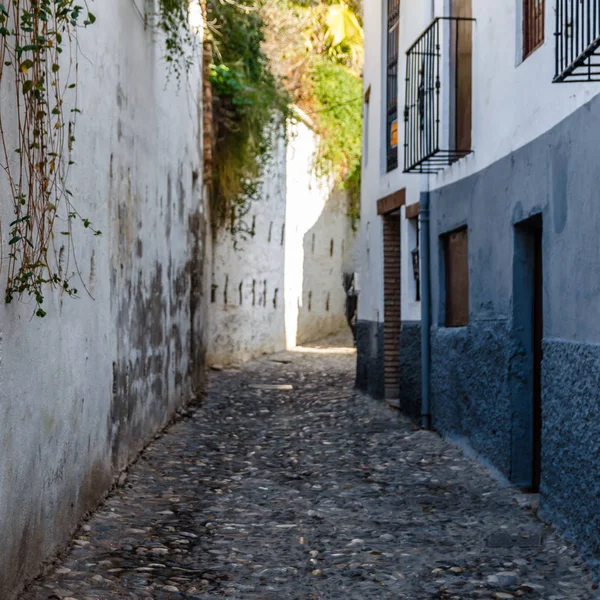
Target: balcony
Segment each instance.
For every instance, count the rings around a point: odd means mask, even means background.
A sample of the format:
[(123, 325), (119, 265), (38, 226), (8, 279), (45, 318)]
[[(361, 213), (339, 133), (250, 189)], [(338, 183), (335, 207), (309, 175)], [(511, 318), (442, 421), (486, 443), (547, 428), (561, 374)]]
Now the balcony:
[(438, 17), (432, 23), (407, 51), (405, 105), (404, 173), (436, 173), (471, 153), (471, 134), (472, 40), (474, 19), (462, 17)]
[(600, 81), (600, 0), (556, 0), (555, 65), (555, 73), (553, 83)]

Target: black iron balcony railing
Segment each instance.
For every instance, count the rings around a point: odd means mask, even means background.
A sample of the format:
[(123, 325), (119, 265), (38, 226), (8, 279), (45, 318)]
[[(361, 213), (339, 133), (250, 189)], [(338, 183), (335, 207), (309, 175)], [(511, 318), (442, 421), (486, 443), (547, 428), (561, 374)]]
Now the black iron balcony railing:
[(555, 65), (554, 83), (600, 81), (600, 0), (556, 0)]
[(459, 17), (440, 17), (434, 21), (407, 51), (405, 106), (404, 173), (435, 173), (471, 153), (471, 64), (472, 24), (474, 19)]

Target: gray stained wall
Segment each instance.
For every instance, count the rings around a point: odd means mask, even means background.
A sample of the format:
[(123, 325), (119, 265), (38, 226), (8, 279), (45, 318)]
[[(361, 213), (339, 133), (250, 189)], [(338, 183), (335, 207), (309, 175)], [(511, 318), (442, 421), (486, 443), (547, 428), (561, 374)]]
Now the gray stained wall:
[[(431, 193), (432, 291), (432, 383), (434, 427), (444, 434), (468, 437), (472, 447), (510, 477), (519, 466), (511, 456), (511, 446), (520, 443), (519, 424), (516, 420), (524, 378), (529, 376), (523, 366), (523, 348), (515, 332), (515, 293), (520, 290), (512, 285), (515, 266), (515, 224), (534, 214), (542, 215), (544, 332), (542, 375), (542, 447), (541, 484), (542, 508), (547, 516), (591, 552), (600, 552), (600, 238), (600, 205), (597, 198), (600, 188), (600, 163), (596, 123), (600, 123), (600, 98), (596, 98), (539, 138), (474, 175)], [(444, 273), (440, 236), (463, 225), (468, 225), (470, 322), (466, 328), (444, 328)]]

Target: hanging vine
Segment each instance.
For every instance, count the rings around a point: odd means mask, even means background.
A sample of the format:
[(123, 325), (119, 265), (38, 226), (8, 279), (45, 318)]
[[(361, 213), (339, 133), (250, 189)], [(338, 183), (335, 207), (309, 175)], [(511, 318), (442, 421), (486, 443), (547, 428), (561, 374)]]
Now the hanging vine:
[(42, 318), (46, 313), (43, 308), (45, 285), (58, 288), (70, 295), (76, 295), (78, 290), (71, 285), (68, 264), (63, 265), (56, 252), (55, 236), (67, 236), (67, 254), (73, 252), (71, 237), (73, 223), (77, 221), (97, 235), (89, 220), (81, 217), (73, 205), (72, 194), (67, 187), (67, 175), (73, 162), (72, 153), (75, 140), (77, 68), (76, 43), (77, 28), (94, 24), (95, 15), (72, 0), (4, 0), (4, 4), (0, 2), (0, 90), (13, 96), (13, 102), (3, 102), (0, 108), (0, 124), (1, 166), (7, 176), (14, 212), (7, 236), (2, 232), (2, 239), (8, 239), (8, 256), (3, 248), (2, 262), (7, 261), (8, 276), (5, 297), (7, 304), (16, 298), (32, 298), (35, 303), (35, 314)]
[[(251, 202), (259, 196), (261, 181), (275, 140), (276, 122), (285, 123), (290, 114), (289, 107), (290, 97), (278, 78), (273, 75), (270, 62), (263, 50), (265, 24), (261, 15), (262, 0), (207, 0), (202, 3), (205, 21), (205, 58), (210, 60), (207, 75), (211, 90), (212, 103), (209, 108), (212, 112), (211, 185), (211, 214), (215, 228), (224, 227), (235, 235), (252, 235), (252, 230), (245, 221)], [(189, 50), (192, 39), (188, 25), (188, 13), (195, 0), (159, 0), (159, 28), (166, 38), (166, 60), (177, 77), (191, 66), (190, 58), (195, 54)]]

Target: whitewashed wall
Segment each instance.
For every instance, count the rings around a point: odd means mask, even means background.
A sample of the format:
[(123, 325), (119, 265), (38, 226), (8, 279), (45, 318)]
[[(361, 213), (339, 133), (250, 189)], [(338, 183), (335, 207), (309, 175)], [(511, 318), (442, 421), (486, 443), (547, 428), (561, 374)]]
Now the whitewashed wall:
[[(343, 274), (354, 270), (354, 234), (347, 213), (347, 196), (333, 189), (330, 181), (316, 176), (314, 163), (317, 141), (308, 119), (304, 118), (290, 127), (288, 144), (279, 139), (273, 162), (269, 166), (261, 199), (254, 202), (246, 220), (250, 228), (255, 222), (255, 235), (239, 241), (237, 250), (231, 237), (226, 231), (218, 234), (212, 259), (213, 294), (210, 309), (208, 359), (211, 364), (226, 364), (248, 360), (255, 356), (294, 347), (298, 344), (334, 333), (346, 326)], [(228, 290), (226, 304), (224, 294), (226, 285)], [(244, 294), (238, 295), (240, 283)], [(252, 293), (253, 285), (256, 291), (255, 301)], [(266, 283), (266, 303), (263, 297)]]
[[(364, 6), (365, 52), (364, 89), (370, 89), (370, 102), (363, 105), (363, 168), (361, 214), (359, 245), (359, 269), (361, 293), (359, 299), (359, 319), (376, 323), (383, 322), (383, 245), (381, 217), (377, 215), (377, 200), (402, 188), (406, 188), (406, 204), (418, 203), (423, 184), (420, 176), (402, 174), (404, 129), (402, 114), (403, 108), (405, 70), (405, 52), (424, 28), (429, 18), (430, 7), (428, 3), (415, 3), (401, 2), (400, 34), (399, 87), (399, 140), (398, 155), (399, 167), (392, 172), (386, 173), (386, 108), (385, 104), (386, 90), (385, 51), (387, 40), (387, 16), (385, 2), (367, 2)], [(406, 220), (402, 211), (401, 228), (402, 250), (401, 280), (402, 320), (420, 320), (420, 303), (413, 300), (412, 285), (412, 260), (409, 249), (410, 225)]]
[[(205, 244), (200, 151), (201, 88), (198, 68), (180, 88), (166, 80), (162, 45), (144, 23), (132, 0), (104, 0), (92, 6), (98, 22), (80, 34), (79, 102), (81, 107), (74, 151), (76, 163), (70, 183), (77, 209), (104, 233), (98, 238), (75, 226), (74, 241), (83, 282), (73, 282), (81, 291), (79, 300), (47, 293), (47, 318), (31, 320), (33, 305), (0, 304), (0, 562), (0, 598), (9, 600), (16, 588), (37, 572), (40, 564), (66, 542), (77, 521), (98, 502), (116, 474), (190, 396), (201, 378), (203, 303), (201, 285), (192, 290), (192, 281), (201, 278), (201, 260)], [(5, 198), (0, 216), (4, 224), (13, 219), (5, 181), (0, 177), (0, 194)], [(10, 110), (10, 102), (2, 89), (2, 111)], [(3, 227), (4, 244), (9, 227)]]
[(347, 195), (339, 191), (332, 192), (331, 182), (316, 176), (313, 165), (317, 139), (312, 130), (302, 121), (294, 127), (288, 150), (287, 210), (288, 234), (286, 248), (286, 329), (289, 346), (323, 337), (347, 326), (345, 311), (346, 295), (343, 286), (343, 272), (353, 272), (351, 253), (355, 242), (348, 213)]
[[(400, 131), (399, 168), (389, 173), (385, 172), (385, 66), (386, 23), (385, 2), (366, 2), (364, 8), (365, 30), (365, 89), (371, 88), (370, 102), (364, 105), (364, 156), (363, 161), (362, 216), (360, 230), (360, 276), (362, 292), (359, 307), (359, 319), (380, 323), (383, 319), (383, 256), (381, 221), (376, 212), (376, 200), (403, 187), (407, 189), (407, 204), (418, 202), (420, 191), (441, 187), (477, 172), (541, 135), (600, 92), (598, 84), (552, 84), (554, 64), (554, 2), (546, 2), (545, 43), (523, 62), (522, 57), (521, 0), (503, 0), (496, 2), (473, 1), (474, 30), (473, 39), (473, 153), (435, 176), (403, 175), (403, 130), (402, 113), (405, 82), (405, 52), (435, 17), (449, 14), (450, 0), (433, 0), (422, 3), (401, 2), (399, 81)], [(404, 273), (402, 277), (403, 320), (419, 319), (419, 306), (410, 300), (410, 283)], [(402, 237), (406, 241), (408, 224), (402, 219)], [(405, 253), (402, 268), (409, 268), (410, 257)]]
[(247, 228), (254, 229), (254, 234), (234, 237), (226, 230), (217, 231), (211, 259), (211, 282), (210, 315), (208, 329), (208, 359), (211, 364), (227, 364), (248, 360), (258, 354), (278, 351), (286, 348), (284, 317), (285, 312), (284, 295), (284, 274), (286, 202), (286, 152), (284, 139), (280, 136), (276, 138), (272, 159), (265, 174), (265, 181), (259, 200), (253, 202), (250, 210), (244, 218)]
[[(442, 186), (480, 170), (544, 133), (600, 92), (597, 83), (553, 84), (555, 3), (546, 1), (545, 30), (545, 43), (526, 59), (522, 60), (521, 0), (502, 0), (495, 2), (473, 1), (473, 15), (475, 19), (473, 40), (473, 154), (435, 176), (430, 177), (431, 188)], [(410, 202), (418, 190), (427, 186), (420, 176), (402, 174), (402, 168), (385, 175), (385, 96), (381, 86), (385, 83), (384, 57), (386, 28), (385, 2), (365, 2), (365, 88), (372, 86), (371, 101), (368, 110), (368, 162), (365, 166), (365, 186), (380, 197), (387, 191), (407, 187)], [(402, 109), (405, 80), (405, 52), (435, 17), (450, 14), (450, 0), (432, 0), (421, 3), (401, 2), (400, 35), (399, 96)], [(400, 121), (400, 142), (403, 142), (402, 118)], [(401, 147), (399, 159), (402, 166), (403, 155)]]

